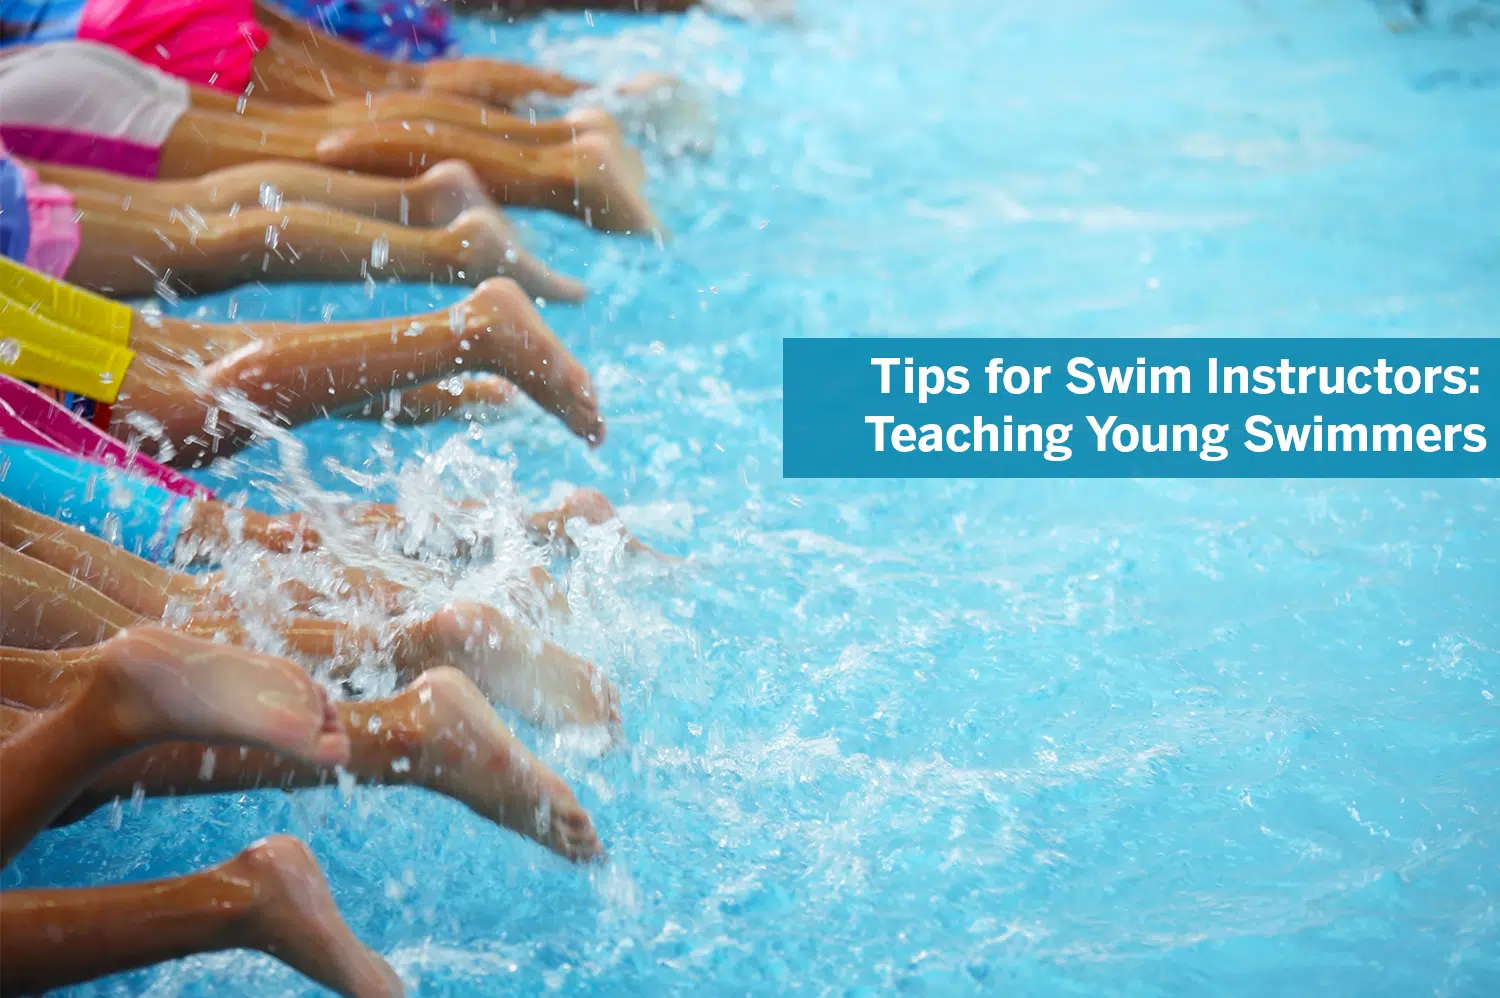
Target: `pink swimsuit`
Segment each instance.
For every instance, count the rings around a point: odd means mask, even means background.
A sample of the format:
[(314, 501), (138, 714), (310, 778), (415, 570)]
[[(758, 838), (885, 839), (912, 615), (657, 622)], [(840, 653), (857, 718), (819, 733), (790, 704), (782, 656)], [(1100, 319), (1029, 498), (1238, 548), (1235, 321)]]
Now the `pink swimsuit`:
[(0, 49), (0, 139), (19, 157), (64, 165), (86, 167), (151, 179), (157, 175), (160, 151), (191, 103), (189, 85), (112, 47), (90, 42), (64, 41)]
[(29, 385), (0, 373), (0, 440), (7, 440), (60, 452), (109, 466), (120, 468), (176, 494), (193, 498), (212, 498), (212, 492), (173, 470), (126, 447), (123, 443), (92, 426)]
[[(23, 179), (29, 230), (28, 248), (23, 263), (29, 268), (59, 279), (63, 277), (76, 257), (81, 239), (74, 201), (70, 193), (60, 186), (42, 182), (30, 167), (20, 161), (13, 161)], [(0, 157), (10, 158), (5, 144), (0, 140)]]
[(253, 0), (87, 0), (77, 36), (80, 40), (102, 42), (191, 83), (241, 94), (250, 82), (255, 54), (265, 47), (270, 36), (255, 19)]

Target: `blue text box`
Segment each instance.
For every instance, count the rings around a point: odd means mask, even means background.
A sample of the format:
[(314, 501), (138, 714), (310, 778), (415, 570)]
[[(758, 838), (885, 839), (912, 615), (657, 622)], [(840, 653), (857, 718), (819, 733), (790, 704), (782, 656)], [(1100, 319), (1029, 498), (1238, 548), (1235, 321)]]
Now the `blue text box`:
[(789, 478), (1438, 477), (1500, 476), (1496, 447), (1489, 440), (1500, 385), (1485, 380), (1500, 371), (1500, 339), (806, 339), (784, 340), (784, 475)]

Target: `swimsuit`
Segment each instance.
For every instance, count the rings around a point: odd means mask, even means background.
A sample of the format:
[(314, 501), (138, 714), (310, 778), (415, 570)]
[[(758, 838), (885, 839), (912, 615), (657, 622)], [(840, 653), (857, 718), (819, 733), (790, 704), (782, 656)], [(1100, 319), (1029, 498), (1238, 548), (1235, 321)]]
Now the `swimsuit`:
[(23, 262), (32, 269), (53, 277), (62, 278), (71, 266), (80, 247), (81, 237), (74, 200), (67, 190), (57, 185), (44, 183), (29, 166), (9, 156), (4, 145), (0, 141), (0, 256)]
[(68, 523), (139, 556), (158, 563), (170, 563), (182, 528), (190, 516), (193, 501), (123, 472), (42, 447), (0, 440), (0, 495), (60, 521)]
[(236, 93), (243, 93), (251, 79), (255, 54), (266, 47), (270, 35), (255, 20), (253, 0), (86, 0), (78, 34), (79, 39), (105, 43), (188, 82)]
[(7, 156), (0, 155), (0, 256), (23, 261), (29, 251), (30, 239), (30, 214), (26, 194), (26, 177), (20, 163)]
[(212, 491), (181, 474), (141, 454), (74, 414), (41, 390), (4, 375), (0, 375), (0, 439), (54, 450), (100, 464), (123, 469), (135, 477), (147, 480), (170, 492), (191, 497), (212, 498)]
[(134, 355), (128, 344), (133, 312), (127, 307), (32, 271), (0, 256), (0, 374), (47, 387), (64, 406), (103, 429), (108, 429), (110, 406), (115, 402), (121, 384)]
[(43, 45), (0, 48), (0, 139), (17, 156), (65, 165), (93, 168), (154, 180), (158, 170), (160, 150), (190, 106), (190, 90), (185, 83), (112, 48), (90, 42), (66, 41)]
[(242, 93), (251, 79), (255, 54), (266, 46), (269, 35), (255, 20), (253, 0), (0, 0), (0, 45), (31, 44), (70, 40), (92, 41), (105, 44), (189, 82)]

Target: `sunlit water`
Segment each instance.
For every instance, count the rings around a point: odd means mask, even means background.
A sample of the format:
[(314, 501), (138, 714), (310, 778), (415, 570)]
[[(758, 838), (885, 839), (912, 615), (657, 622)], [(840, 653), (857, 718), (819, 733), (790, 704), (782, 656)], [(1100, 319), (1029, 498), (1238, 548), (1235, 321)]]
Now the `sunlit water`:
[[(322, 791), (124, 805), (41, 839), (4, 875), (4, 886), (96, 883), (177, 873), (223, 859), (262, 834), (287, 830), (311, 842), (354, 929), (394, 962), (414, 995), (588, 994), (1489, 995), (1500, 993), (1500, 634), (1494, 482), (784, 482), (780, 475), (780, 338), (787, 335), (1494, 335), (1500, 301), (1500, 42), (1482, 4), (1441, 4), (1438, 28), (1396, 35), (1376, 5), (1352, 0), (994, 3), (807, 0), (800, 25), (567, 17), (506, 29), (467, 25), (469, 48), (534, 56), (604, 78), (662, 66), (693, 82), (719, 121), (712, 155), (658, 157), (651, 191), (677, 237), (667, 248), (591, 235), (560, 219), (527, 219), (534, 247), (595, 290), (583, 308), (547, 307), (547, 318), (598, 373), (611, 423), (609, 445), (591, 455), (548, 421), (414, 430), (329, 422), (295, 433), (317, 487), (394, 499), (399, 468), (441, 451), (535, 506), (570, 483), (603, 488), (648, 539), (691, 560), (668, 575), (615, 566), (594, 550), (568, 573), (579, 618), (557, 636), (603, 663), (623, 691), (629, 748), (599, 760), (524, 726), (521, 733), (577, 787), (613, 857), (595, 873), (571, 868), (446, 801), (411, 790)], [(446, 288), (244, 288), (176, 311), (315, 319), (421, 310), (458, 297)], [(311, 995), (311, 986), (263, 958), (226, 953), (119, 977), (72, 994)], [(223, 466), (212, 480), (233, 494), (279, 466), (271, 446)], [(454, 591), (494, 596), (500, 583), (480, 572)], [(663, 139), (696, 124), (652, 121)]]

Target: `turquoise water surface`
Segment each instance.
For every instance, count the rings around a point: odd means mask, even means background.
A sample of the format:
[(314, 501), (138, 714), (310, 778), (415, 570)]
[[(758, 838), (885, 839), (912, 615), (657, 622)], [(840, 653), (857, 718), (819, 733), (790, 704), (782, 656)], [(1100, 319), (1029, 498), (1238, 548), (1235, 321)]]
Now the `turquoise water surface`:
[[(40, 839), (4, 874), (3, 885), (87, 884), (187, 872), (280, 830), (310, 841), (353, 928), (394, 963), (414, 995), (757, 995), (1484, 996), (1500, 994), (1500, 539), (1494, 481), (787, 482), (780, 477), (782, 336), (1484, 336), (1500, 321), (1500, 34), (1481, 4), (1443, 6), (1433, 27), (1399, 33), (1365, 0), (803, 1), (797, 24), (742, 23), (701, 14), (674, 18), (554, 17), (513, 27), (464, 26), (469, 49), (526, 56), (609, 80), (654, 66), (689, 80), (718, 121), (710, 155), (675, 152), (702, 123), (658, 121), (651, 193), (676, 237), (665, 246), (593, 235), (562, 219), (526, 217), (534, 248), (594, 290), (584, 307), (547, 306), (546, 318), (597, 373), (612, 426), (607, 446), (591, 455), (548, 420), (406, 429), (330, 421), (297, 432), (319, 486), (387, 498), (443, 445), (540, 502), (567, 483), (604, 489), (645, 538), (689, 560), (669, 573), (582, 557), (567, 576), (579, 615), (558, 637), (599, 660), (622, 690), (628, 747), (600, 759), (534, 728), (517, 730), (577, 788), (613, 858), (598, 871), (574, 869), (445, 800), (408, 790), (277, 792), (123, 805)], [(452, 288), (385, 286), (252, 288), (171, 306), (185, 315), (304, 318), (396, 314), (456, 300)], [(314, 987), (264, 957), (221, 953), (74, 988), (73, 995), (312, 995)], [(279, 464), (271, 446), (217, 468), (213, 481), (232, 494)]]

